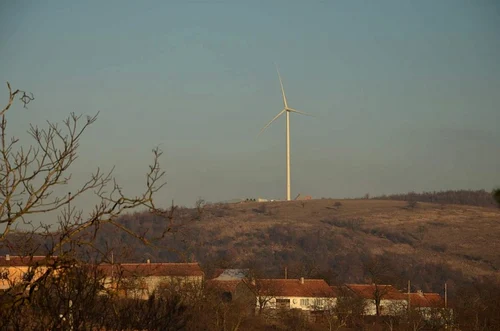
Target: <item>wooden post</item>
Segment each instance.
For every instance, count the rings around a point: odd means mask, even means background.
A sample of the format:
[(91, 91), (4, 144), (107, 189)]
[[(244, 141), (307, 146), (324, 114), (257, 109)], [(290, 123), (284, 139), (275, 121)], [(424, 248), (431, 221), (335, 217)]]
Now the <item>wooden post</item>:
[(411, 283), (409, 279), (408, 281), (408, 290), (407, 288), (408, 296), (408, 307), (407, 305), (408, 311), (410, 311), (411, 306), (410, 299), (411, 287)]
[(444, 288), (445, 303), (445, 307), (446, 309), (448, 305), (447, 298), (448, 300), (447, 295), (447, 284), (445, 281)]

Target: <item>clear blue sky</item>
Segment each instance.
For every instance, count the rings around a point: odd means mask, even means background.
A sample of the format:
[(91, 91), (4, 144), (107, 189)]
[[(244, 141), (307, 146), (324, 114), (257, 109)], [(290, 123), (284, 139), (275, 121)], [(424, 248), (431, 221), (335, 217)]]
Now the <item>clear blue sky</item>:
[[(158, 198), (164, 206), (172, 199), (183, 205), (192, 205), (198, 197), (211, 201), (250, 197), (284, 198), (285, 192), (285, 122), (283, 117), (257, 138), (258, 131), (283, 108), (274, 63), (279, 65), (291, 107), (315, 114), (316, 118), (292, 115), (292, 196), (300, 193), (320, 197), (350, 197), (411, 191), (478, 188), (491, 189), (500, 183), (500, 5), (497, 1), (428, 0), (412, 1), (300, 1), (284, 0), (250, 1), (66, 1), (5, 1), (0, 4), (0, 80), (34, 93), (37, 100), (25, 111), (19, 104), (10, 113), (10, 131), (24, 138), (28, 123), (43, 124), (45, 120), (59, 121), (71, 112), (87, 114), (102, 113), (81, 142), (80, 158), (73, 169), (76, 186), (98, 165), (106, 169), (116, 166), (115, 175), (127, 192), (135, 194), (142, 184), (152, 148), (157, 145), (165, 152), (162, 162), (169, 184)], [(6, 88), (0, 95), (2, 105), (6, 100)], [(85, 198), (81, 206), (87, 206), (92, 200)]]

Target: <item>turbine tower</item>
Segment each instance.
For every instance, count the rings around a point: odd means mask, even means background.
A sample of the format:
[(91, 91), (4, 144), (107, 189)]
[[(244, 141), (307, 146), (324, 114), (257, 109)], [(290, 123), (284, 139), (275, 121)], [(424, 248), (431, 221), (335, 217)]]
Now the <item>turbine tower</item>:
[(312, 115), (299, 111), (288, 106), (286, 97), (282, 81), (278, 68), (276, 68), (278, 76), (280, 83), (284, 107), (265, 127), (260, 131), (259, 135), (268, 127), (279, 117), (284, 113), (286, 113), (286, 200), (289, 201), (291, 200), (291, 180), (290, 157), (290, 113), (296, 113), (309, 116), (313, 116)]

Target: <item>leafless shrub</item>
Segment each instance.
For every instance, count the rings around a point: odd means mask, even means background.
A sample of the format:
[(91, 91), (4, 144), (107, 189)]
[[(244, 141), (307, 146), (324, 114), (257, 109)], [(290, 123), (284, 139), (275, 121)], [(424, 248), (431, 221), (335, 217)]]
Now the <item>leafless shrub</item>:
[(431, 247), (430, 248), (435, 251), (441, 253), (446, 251), (447, 249), (447, 245), (445, 244), (433, 244), (429, 246)]
[(438, 227), (445, 227), (448, 225), (445, 222), (441, 221), (428, 221), (427, 224)]
[(410, 210), (411, 210), (415, 209), (418, 205), (418, 202), (416, 200), (410, 199), (412, 200), (408, 200), (407, 203), (406, 208)]
[(204, 211), (205, 207), (207, 204), (205, 200), (201, 198), (200, 198), (196, 201), (195, 205), (197, 214), (196, 219), (199, 221), (201, 221), (204, 214)]
[(362, 224), (365, 222), (361, 219), (349, 219), (345, 220), (333, 219), (331, 220), (323, 220), (322, 222), (327, 224), (341, 228), (345, 228), (349, 229), (353, 231), (358, 231), (362, 229)]

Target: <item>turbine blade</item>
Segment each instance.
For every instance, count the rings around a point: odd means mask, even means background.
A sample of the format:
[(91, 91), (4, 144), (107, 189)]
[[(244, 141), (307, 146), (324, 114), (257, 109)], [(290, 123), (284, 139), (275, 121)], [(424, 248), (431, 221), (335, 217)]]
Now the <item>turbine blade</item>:
[(300, 111), (296, 110), (292, 108), (288, 108), (285, 110), (292, 112), (308, 116), (314, 117), (316, 116)]
[(280, 83), (282, 94), (284, 105), (285, 108), (288, 108), (286, 96), (285, 94), (283, 85), (279, 70), (278, 69), (277, 65), (276, 68), (278, 75)]
[(260, 135), (266, 128), (270, 126), (272, 122), (273, 122), (285, 112), (286, 112), (286, 109), (284, 109), (278, 113), (271, 121), (267, 123), (265, 127), (260, 131), (258, 135)]

